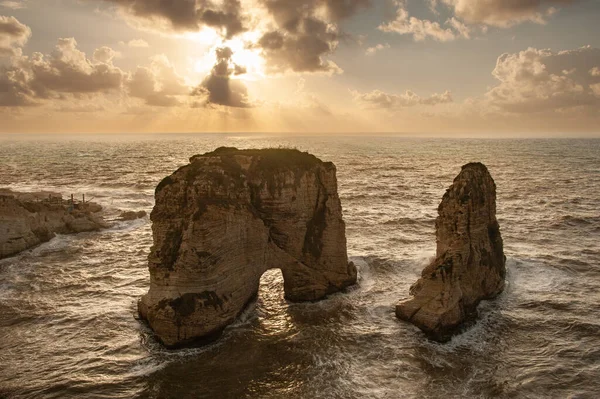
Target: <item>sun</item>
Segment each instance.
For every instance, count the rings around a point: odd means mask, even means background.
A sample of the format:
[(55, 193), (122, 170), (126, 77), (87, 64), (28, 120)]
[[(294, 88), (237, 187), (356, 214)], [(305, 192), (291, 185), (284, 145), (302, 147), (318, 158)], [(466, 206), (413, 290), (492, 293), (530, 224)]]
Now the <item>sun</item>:
[(236, 79), (252, 81), (260, 80), (266, 78), (265, 67), (266, 62), (259, 47), (254, 45), (263, 34), (257, 31), (247, 32), (240, 36), (229, 40), (225, 40), (213, 29), (209, 28), (205, 28), (201, 31), (187, 34), (185, 37), (206, 46), (210, 49), (195, 60), (194, 67), (195, 72), (202, 74), (208, 74), (217, 61), (216, 54), (217, 48), (228, 47), (232, 50), (233, 54), (231, 59), (233, 63), (246, 69), (246, 73), (234, 76), (231, 79)]
[(241, 39), (233, 39), (224, 43), (224, 45), (231, 48), (233, 52), (232, 61), (236, 64), (245, 67), (247, 71), (245, 74), (239, 75), (236, 77), (243, 80), (258, 80), (266, 78), (265, 71), (265, 61), (261, 54), (260, 49), (249, 47), (247, 42), (246, 42)]

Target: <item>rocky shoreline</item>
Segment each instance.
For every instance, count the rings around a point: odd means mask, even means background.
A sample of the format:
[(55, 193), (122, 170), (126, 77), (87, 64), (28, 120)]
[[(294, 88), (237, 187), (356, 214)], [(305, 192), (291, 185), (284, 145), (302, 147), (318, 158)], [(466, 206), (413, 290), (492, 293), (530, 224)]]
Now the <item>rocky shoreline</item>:
[(61, 194), (50, 192), (38, 192), (26, 193), (16, 192), (6, 189), (0, 189), (0, 259), (12, 256), (50, 240), (57, 234), (68, 234), (95, 231), (108, 227), (107, 223), (102, 216), (102, 206), (92, 202), (79, 202), (63, 199)]

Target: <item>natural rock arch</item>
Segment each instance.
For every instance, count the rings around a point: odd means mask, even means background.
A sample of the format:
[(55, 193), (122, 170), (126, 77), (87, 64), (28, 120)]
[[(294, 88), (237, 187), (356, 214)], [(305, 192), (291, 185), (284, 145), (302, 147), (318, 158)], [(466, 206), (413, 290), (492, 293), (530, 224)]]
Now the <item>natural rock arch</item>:
[(257, 294), (261, 277), (266, 270), (277, 268), (283, 270), (285, 297), (293, 301), (315, 301), (356, 283), (356, 268), (347, 259), (345, 226), (337, 190), (336, 169), (332, 163), (326, 163), (307, 153), (287, 149), (239, 150), (232, 148), (220, 148), (213, 152), (192, 157), (189, 165), (182, 167), (159, 184), (155, 192), (156, 203), (151, 215), (154, 243), (149, 256), (150, 290), (140, 301), (138, 305), (140, 316), (147, 320), (161, 342), (170, 347), (185, 345), (193, 341), (214, 339), (229, 325)]

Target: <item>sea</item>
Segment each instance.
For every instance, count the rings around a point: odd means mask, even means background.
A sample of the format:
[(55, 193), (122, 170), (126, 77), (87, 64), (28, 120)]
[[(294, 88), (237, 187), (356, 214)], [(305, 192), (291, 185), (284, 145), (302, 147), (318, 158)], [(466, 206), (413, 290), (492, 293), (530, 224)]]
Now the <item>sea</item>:
[[(229, 134), (195, 135), (51, 136), (4, 135), (0, 137), (0, 187), (21, 191), (47, 190), (95, 201), (104, 207), (107, 219), (115, 220), (121, 210), (152, 211), (154, 189), (160, 180), (188, 162), (189, 157), (223, 146), (242, 148), (297, 148), (336, 164), (350, 260), (358, 266), (358, 284), (319, 303), (288, 303), (284, 298), (281, 271), (272, 269), (262, 276), (259, 296), (214, 344), (193, 349), (167, 350), (156, 341), (150, 329), (136, 317), (136, 302), (149, 288), (147, 258), (152, 242), (150, 218), (113, 222), (111, 228), (98, 232), (58, 236), (45, 244), (0, 261), (0, 397), (5, 398), (436, 398), (545, 398), (600, 399), (600, 139), (448, 139), (362, 136), (312, 136), (302, 137)], [(506, 290), (495, 300), (480, 303), (478, 321), (444, 345), (429, 340), (417, 328), (394, 317), (394, 308), (436, 253), (435, 222), (439, 202), (463, 164), (476, 161), (486, 164), (497, 184), (497, 213), (507, 258)]]

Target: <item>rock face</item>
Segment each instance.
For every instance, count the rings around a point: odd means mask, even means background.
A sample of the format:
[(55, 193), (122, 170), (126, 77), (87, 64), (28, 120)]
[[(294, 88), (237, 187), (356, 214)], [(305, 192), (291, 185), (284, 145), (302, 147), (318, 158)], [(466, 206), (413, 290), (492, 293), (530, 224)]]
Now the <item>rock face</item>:
[(278, 268), (283, 270), (285, 297), (292, 301), (316, 301), (356, 283), (356, 269), (347, 257), (345, 230), (340, 201), (337, 192), (336, 167), (331, 163), (324, 163), (312, 155), (294, 150), (275, 149), (259, 150), (238, 150), (234, 148), (220, 148), (213, 152), (192, 157), (189, 163), (158, 184), (155, 195), (156, 203), (151, 215), (154, 243), (149, 256), (150, 290), (138, 303), (140, 316), (147, 320), (159, 339), (167, 346), (173, 347), (215, 339), (242, 311), (257, 294), (261, 276), (268, 269)]
[(480, 163), (471, 163), (464, 166), (452, 185), (446, 192), (438, 209), (439, 216), (436, 221), (437, 251), (435, 260), (423, 270), (422, 276), (410, 289), (412, 298), (400, 301), (396, 307), (397, 317), (415, 324), (431, 338), (440, 341), (446, 341), (455, 333), (462, 323), (475, 315), (477, 306), (481, 300), (494, 298), (503, 291), (505, 276), (505, 257), (503, 253), (503, 244), (498, 223), (496, 219), (496, 186), (486, 167)]
[(48, 241), (57, 233), (64, 234), (75, 233), (98, 230), (107, 226), (103, 219), (98, 213), (102, 209), (99, 205), (92, 203), (83, 203), (71, 205), (62, 200), (60, 196), (44, 195), (42, 200), (39, 193), (18, 193), (2, 189), (0, 193), (0, 259), (6, 257), (14, 255), (22, 251)]

